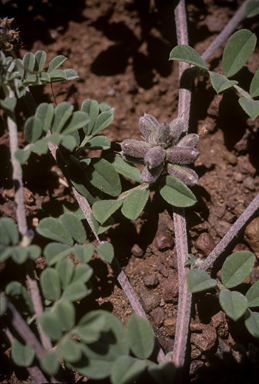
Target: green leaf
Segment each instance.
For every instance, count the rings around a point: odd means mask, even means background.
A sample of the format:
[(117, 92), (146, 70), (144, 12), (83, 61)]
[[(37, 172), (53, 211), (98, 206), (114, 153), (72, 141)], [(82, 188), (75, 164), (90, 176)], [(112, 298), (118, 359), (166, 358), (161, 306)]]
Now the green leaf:
[(124, 216), (131, 220), (136, 220), (144, 208), (148, 200), (150, 192), (149, 189), (143, 189), (141, 190), (136, 190), (129, 194), (124, 201), (123, 205), (121, 210)]
[(187, 280), (188, 290), (193, 293), (211, 289), (211, 288), (215, 288), (217, 285), (217, 281), (213, 279), (211, 279), (209, 275), (205, 272), (195, 268), (195, 269), (190, 270), (187, 275)]
[(88, 265), (84, 264), (79, 264), (81, 265), (77, 265), (74, 269), (74, 273), (73, 275), (72, 282), (80, 282), (84, 283), (88, 282), (91, 277), (93, 273), (93, 269)]
[(109, 139), (105, 136), (96, 136), (98, 137), (94, 137), (88, 141), (84, 147), (86, 149), (101, 149), (106, 150), (110, 148), (111, 147), (111, 143)]
[(45, 139), (46, 138), (39, 140), (38, 140), (33, 144), (30, 145), (31, 152), (32, 151), (36, 153), (45, 154), (48, 152), (48, 145)]
[(221, 275), (221, 279), (223, 284), (228, 288), (232, 288), (242, 283), (249, 275), (253, 267), (255, 260), (255, 256), (251, 252), (245, 251), (240, 251), (234, 253), (227, 258), (223, 265)]
[(79, 282), (76, 282), (69, 284), (64, 291), (62, 297), (63, 300), (75, 301), (80, 300), (88, 295), (91, 291), (87, 289), (84, 283)]
[(259, 307), (259, 279), (257, 282), (252, 285), (249, 289), (246, 294), (246, 297), (248, 301), (248, 307)]
[(16, 226), (14, 222), (14, 221), (9, 218), (5, 217), (1, 217), (0, 220), (0, 244), (6, 245), (6, 246), (10, 244), (14, 245), (18, 243), (19, 238), (19, 234)]
[(111, 263), (112, 260), (114, 256), (114, 251), (113, 247), (111, 243), (102, 243), (104, 244), (100, 244), (95, 250), (97, 253), (101, 258), (109, 263)]
[(109, 195), (116, 197), (121, 193), (121, 185), (119, 176), (111, 164), (107, 161), (101, 158), (93, 158), (89, 166), (84, 169), (84, 175), (88, 178), (92, 185)]
[(62, 215), (61, 215), (59, 219), (64, 226), (69, 232), (76, 242), (80, 243), (84, 243), (86, 240), (86, 232), (84, 227), (81, 221), (72, 213), (67, 212)]
[(5, 291), (6, 295), (10, 298), (12, 302), (22, 315), (26, 317), (30, 316), (34, 313), (34, 309), (31, 298), (26, 288), (19, 282), (15, 281), (12, 281), (6, 286)]
[(43, 271), (40, 276), (40, 283), (43, 293), (44, 297), (49, 300), (54, 301), (58, 299), (60, 297), (61, 293), (61, 287), (59, 275), (57, 271), (53, 268), (48, 267), (43, 270)]
[(76, 112), (75, 111), (66, 123), (63, 130), (62, 129), (62, 134), (66, 135), (72, 133), (78, 129), (83, 127), (88, 122), (90, 122), (90, 120), (88, 116), (85, 112), (79, 111)]
[(60, 223), (58, 219), (53, 218), (49, 217), (51, 218), (46, 218), (42, 219), (36, 229), (36, 230), (40, 235), (50, 239), (55, 240), (68, 245), (72, 246), (73, 244), (73, 240), (68, 231), (64, 226), (64, 225)]
[(256, 41), (256, 36), (250, 30), (243, 29), (234, 33), (229, 39), (227, 43), (223, 53), (222, 64), (222, 68), (224, 73), (227, 77), (231, 77), (237, 73), (246, 63), (255, 49)]
[(61, 338), (62, 334), (61, 325), (59, 321), (56, 313), (48, 312), (44, 312), (39, 318), (39, 323), (45, 333), (53, 340), (58, 340)]
[(50, 78), (51, 82), (54, 82), (66, 80), (66, 75), (64, 71), (60, 69), (59, 69), (52, 71), (50, 74)]
[(17, 263), (17, 264), (21, 264), (25, 262), (27, 259), (29, 255), (28, 254), (27, 249), (21, 246), (15, 246), (17, 247), (12, 247), (12, 257), (13, 261)]
[(95, 135), (104, 129), (109, 126), (109, 124), (113, 121), (114, 117), (113, 113), (110, 111), (104, 111), (99, 114), (94, 124), (93, 129), (91, 133), (93, 135)]
[(61, 342), (59, 348), (61, 355), (65, 361), (67, 361), (71, 363), (73, 363), (77, 361), (81, 358), (82, 352), (81, 345), (75, 340), (66, 338), (65, 340)]
[(0, 105), (3, 109), (7, 109), (9, 111), (14, 111), (15, 107), (16, 107), (17, 101), (16, 97), (9, 97), (7, 98), (3, 99), (5, 100), (0, 100)]
[(114, 223), (114, 221), (112, 217), (110, 217), (102, 224), (99, 223), (95, 218), (92, 212), (91, 214), (91, 220), (93, 227), (94, 230), (98, 235), (103, 233), (109, 229)]
[(171, 384), (174, 382), (174, 378), (176, 374), (176, 368), (172, 362), (167, 361), (162, 363), (158, 365), (152, 365), (148, 368), (148, 372), (150, 375), (157, 383), (162, 384)]
[(152, 328), (147, 320), (140, 316), (136, 314), (132, 314), (127, 324), (126, 329), (127, 335), (127, 339), (129, 343), (131, 351), (133, 352), (135, 356), (141, 359), (148, 358), (151, 354), (154, 348), (155, 341), (153, 332)]
[(27, 150), (19, 149), (15, 152), (15, 158), (22, 164), (24, 164), (28, 159), (30, 155), (31, 151), (30, 149)]
[(54, 375), (57, 373), (60, 366), (58, 358), (59, 358), (58, 354), (55, 352), (52, 352), (45, 354), (41, 360), (40, 361), (41, 368), (47, 373), (50, 375)]
[(169, 175), (162, 178), (159, 187), (161, 196), (170, 204), (177, 207), (188, 207), (194, 205), (197, 201), (194, 195), (188, 187), (177, 178)]
[(105, 223), (108, 218), (116, 211), (120, 208), (124, 201), (120, 200), (104, 200), (102, 201), (98, 201), (94, 203), (92, 207), (92, 211), (95, 217), (101, 224)]
[(52, 72), (60, 66), (63, 62), (67, 60), (66, 56), (60, 55), (52, 59), (47, 69), (47, 73), (51, 73)]
[(11, 351), (11, 356), (15, 364), (19, 366), (26, 367), (30, 366), (32, 363), (35, 355), (34, 351), (28, 344), (24, 344), (19, 341), (16, 339), (13, 340)]
[(29, 69), (27, 70), (32, 71), (34, 70), (35, 62), (35, 57), (33, 53), (29, 52), (27, 52), (23, 58), (23, 67), (26, 69), (24, 70)]
[[(253, 77), (253, 78), (250, 84), (249, 93), (250, 93), (252, 97), (258, 97), (259, 95), (259, 69), (258, 69)], [(259, 6), (259, 3), (258, 4)]]
[(58, 243), (54, 242), (50, 242), (44, 249), (43, 253), (47, 263), (50, 266), (54, 265), (54, 264), (68, 256), (73, 250), (74, 249), (65, 244)]
[(34, 69), (35, 71), (39, 71), (43, 70), (46, 60), (46, 52), (44, 51), (37, 51), (35, 55), (35, 64)]
[(87, 112), (91, 121), (83, 127), (85, 134), (89, 135), (91, 132), (94, 124), (97, 118), (99, 111), (99, 105), (97, 101), (96, 100), (86, 99), (82, 104), (81, 109), (82, 111)]
[(54, 120), (52, 127), (52, 132), (55, 132), (60, 133), (63, 127), (69, 118), (74, 108), (72, 105), (67, 102), (63, 102), (59, 104), (58, 105), (55, 109)]
[(238, 101), (241, 106), (246, 113), (254, 120), (259, 114), (259, 101), (257, 100), (250, 100), (244, 97), (240, 97)]
[(237, 81), (231, 80), (226, 79), (225, 77), (219, 74), (213, 72), (209, 72), (211, 82), (214, 89), (217, 93), (219, 93), (225, 90), (230, 88), (238, 83)]
[(219, 297), (219, 301), (222, 308), (226, 313), (229, 317), (235, 321), (237, 320), (246, 312), (247, 308), (247, 301), (246, 297), (239, 292), (235, 291), (230, 291), (226, 289), (224, 289), (220, 291)]
[(102, 313), (105, 311), (101, 310), (96, 310), (88, 313), (81, 318), (76, 329), (76, 333), (80, 339), (84, 341), (86, 343), (91, 343), (95, 342), (99, 339), (100, 335), (104, 328), (106, 323), (106, 316)]
[(254, 337), (258, 339), (259, 339), (259, 313), (251, 311), (248, 309), (245, 314), (245, 325), (250, 334)]
[(93, 255), (94, 251), (94, 248), (92, 244), (90, 243), (79, 246), (75, 246), (74, 249), (74, 254), (81, 263), (88, 263), (91, 259)]
[(30, 143), (34, 143), (41, 135), (43, 131), (43, 125), (41, 120), (36, 116), (31, 116), (26, 120), (24, 128), (24, 132), (26, 140)]
[(54, 312), (56, 315), (61, 325), (62, 331), (69, 331), (74, 327), (75, 323), (75, 310), (74, 306), (71, 302), (62, 300), (63, 301), (58, 302), (56, 306), (55, 307)]
[(259, 4), (258, 0), (256, 1), (249, 1), (247, 4), (245, 9), (246, 17), (249, 18), (253, 17), (259, 14)]
[(5, 296), (2, 295), (4, 294), (0, 294), (0, 317), (5, 314), (7, 307), (7, 300)]
[(130, 356), (119, 356), (115, 361), (112, 366), (111, 373), (111, 378), (112, 384), (130, 384), (134, 383), (145, 370), (146, 370), (147, 364), (145, 361), (137, 360)]
[(68, 68), (70, 69), (65, 69), (63, 70), (66, 76), (66, 80), (73, 80), (79, 78), (78, 74), (74, 69)]
[(43, 126), (43, 131), (46, 132), (48, 131), (52, 122), (54, 114), (54, 108), (52, 104), (45, 103), (41, 103), (37, 108), (36, 112), (36, 116), (40, 119)]
[(203, 69), (208, 70), (206, 63), (204, 61), (198, 53), (191, 47), (187, 45), (177, 45), (171, 52), (169, 58), (171, 60), (176, 60), (185, 62), (196, 66)]
[(61, 281), (62, 289), (65, 289), (70, 283), (71, 282), (74, 270), (74, 266), (72, 261), (68, 259), (64, 259), (66, 260), (62, 260), (57, 264), (55, 269), (56, 269), (59, 275)]
[(136, 181), (140, 183), (142, 182), (141, 174), (139, 170), (134, 165), (123, 160), (123, 158), (118, 154), (110, 154), (106, 156), (106, 159), (111, 163), (118, 173), (122, 174), (124, 176)]
[(76, 139), (71, 135), (65, 135), (67, 136), (62, 136), (61, 144), (67, 149), (70, 151), (74, 151), (73, 150), (76, 146)]
[(41, 248), (37, 245), (31, 245), (27, 247), (27, 251), (29, 252), (29, 257), (34, 260), (38, 259), (40, 257), (41, 253)]

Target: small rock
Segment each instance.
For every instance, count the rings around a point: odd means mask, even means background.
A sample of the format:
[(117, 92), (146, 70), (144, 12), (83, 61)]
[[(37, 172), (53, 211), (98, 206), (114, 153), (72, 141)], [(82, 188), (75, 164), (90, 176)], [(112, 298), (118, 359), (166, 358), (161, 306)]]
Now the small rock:
[(153, 274), (149, 274), (151, 275), (146, 275), (143, 277), (143, 281), (146, 287), (151, 288), (157, 286), (159, 282), (159, 280), (157, 276)]
[(134, 244), (131, 250), (131, 252), (135, 257), (140, 258), (142, 257), (144, 253), (142, 249), (140, 248), (138, 244)]
[(159, 264), (158, 264), (157, 268), (158, 272), (160, 272), (164, 277), (168, 277), (169, 273), (169, 272), (165, 265), (161, 263)]
[(216, 354), (218, 356), (221, 358), (223, 358), (224, 355), (223, 354), (227, 352), (230, 352), (230, 346), (224, 341), (219, 338), (217, 351)]
[(216, 224), (216, 231), (219, 236), (222, 237), (226, 234), (231, 227), (231, 224), (225, 221), (218, 221)]
[(190, 331), (193, 332), (201, 332), (202, 330), (202, 326), (200, 322), (195, 321), (191, 320), (190, 325)]
[(191, 347), (191, 359), (193, 360), (199, 358), (201, 355), (201, 351), (192, 344)]
[(230, 211), (235, 209), (236, 205), (236, 202), (233, 200), (229, 200), (229, 202), (228, 200), (226, 204), (228, 209), (229, 211), (230, 209)]
[(250, 176), (246, 177), (243, 181), (243, 183), (244, 187), (252, 191), (256, 189), (255, 188), (254, 179)]
[(234, 223), (236, 219), (236, 215), (233, 213), (229, 211), (228, 210), (224, 216), (224, 218), (227, 222), (231, 223)]
[(251, 176), (254, 176), (255, 172), (256, 174), (256, 170), (254, 167), (250, 162), (248, 156), (239, 156), (238, 166), (237, 167), (239, 172), (243, 174), (247, 174)]
[(116, 93), (116, 92), (114, 88), (110, 88), (107, 92), (107, 96), (111, 96), (114, 97)]
[(230, 152), (224, 152), (223, 154), (223, 158), (229, 163), (232, 165), (236, 165), (237, 163), (237, 156)]
[(259, 217), (258, 217), (254, 219), (253, 219), (251, 223), (247, 226), (245, 230), (244, 237), (245, 240), (249, 245), (254, 252), (259, 252)]
[(166, 303), (177, 303), (178, 293), (178, 281), (176, 280), (166, 280), (161, 284), (162, 286), (162, 295)]
[(197, 239), (194, 244), (195, 248), (202, 251), (207, 257), (211, 251), (215, 248), (216, 244), (215, 244), (213, 239), (209, 233), (205, 232), (203, 233), (201, 233)]
[(228, 334), (228, 325), (226, 321), (226, 315), (221, 311), (211, 317), (211, 324), (217, 331), (218, 336), (222, 338), (227, 338)]
[(164, 324), (165, 330), (169, 337), (170, 335), (170, 337), (174, 336), (176, 327), (176, 317), (170, 317), (164, 320)]
[(163, 308), (159, 307), (158, 307), (154, 309), (153, 309), (150, 314), (155, 325), (156, 326), (158, 327), (162, 325), (165, 317), (165, 314)]
[(204, 325), (202, 333), (200, 334), (195, 333), (191, 334), (191, 343), (193, 344), (203, 352), (208, 351), (214, 346), (217, 338), (216, 330), (211, 326), (209, 325)]
[(201, 360), (193, 360), (192, 362), (191, 360), (189, 372), (190, 376), (195, 376), (197, 372), (198, 369), (204, 365), (204, 362)]
[(216, 215), (218, 218), (222, 218), (224, 215), (226, 210), (226, 206), (224, 203), (223, 205), (218, 207), (216, 211)]
[(146, 288), (141, 288), (139, 293), (141, 302), (146, 313), (148, 313), (160, 305), (160, 301), (161, 299), (159, 293), (155, 292), (150, 292), (145, 289)]
[(257, 268), (253, 268), (250, 274), (250, 280), (251, 284), (253, 284), (259, 280), (259, 271), (258, 266)]
[(159, 250), (163, 250), (167, 248), (172, 248), (174, 244), (174, 240), (171, 234), (167, 233), (168, 232), (164, 232), (159, 234), (158, 234), (155, 239), (156, 245)]
[(238, 182), (239, 183), (241, 183), (244, 179), (244, 175), (243, 177), (242, 173), (235, 173), (234, 176), (234, 180)]
[(169, 259), (169, 265), (171, 268), (178, 269), (177, 255), (176, 252), (177, 251), (173, 252)]

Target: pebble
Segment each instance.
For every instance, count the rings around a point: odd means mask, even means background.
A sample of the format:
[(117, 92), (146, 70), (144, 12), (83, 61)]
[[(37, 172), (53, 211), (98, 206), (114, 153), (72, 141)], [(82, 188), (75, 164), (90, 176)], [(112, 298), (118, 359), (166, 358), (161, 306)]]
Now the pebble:
[(165, 319), (164, 321), (164, 325), (166, 333), (171, 337), (175, 335), (176, 323), (177, 319), (176, 316), (174, 317), (170, 317)]
[(214, 249), (216, 245), (212, 237), (209, 233), (205, 232), (202, 232), (197, 239), (194, 244), (195, 248), (201, 251), (207, 256), (208, 256), (210, 252)]
[(216, 330), (210, 325), (203, 325), (203, 330), (201, 334), (196, 333), (192, 333), (191, 336), (191, 343), (193, 344), (199, 349), (203, 352), (208, 351), (215, 345), (217, 337)]
[(158, 272), (160, 272), (164, 277), (168, 277), (169, 273), (169, 272), (165, 265), (161, 263), (159, 264), (158, 264), (157, 268)]
[(153, 309), (150, 314), (152, 318), (153, 322), (155, 326), (160, 327), (163, 323), (165, 318), (165, 314), (163, 308), (159, 307)]
[(172, 235), (166, 232), (165, 232), (158, 234), (155, 238), (156, 245), (159, 250), (163, 250), (167, 248), (172, 248), (174, 244), (174, 239)]
[(253, 284), (259, 280), (259, 271), (258, 266), (257, 268), (253, 268), (250, 274), (250, 280), (251, 284)]
[(131, 252), (135, 257), (140, 258), (142, 257), (144, 253), (142, 249), (140, 248), (138, 244), (134, 244), (131, 250)]
[(155, 287), (159, 284), (159, 280), (157, 276), (154, 274), (149, 274), (151, 275), (146, 275), (143, 277), (143, 281), (145, 285), (147, 288), (151, 288)]
[(255, 188), (254, 179), (250, 176), (246, 177), (243, 181), (243, 183), (244, 187), (252, 191), (256, 189)]
[(228, 326), (226, 319), (226, 315), (221, 311), (218, 312), (218, 313), (213, 316), (212, 316), (210, 325), (211, 324), (217, 331), (218, 336), (222, 338), (227, 338), (228, 336), (229, 331)]
[(245, 230), (244, 237), (245, 240), (254, 252), (259, 252), (259, 217), (256, 217), (258, 218), (253, 219), (251, 223), (247, 226)]
[(215, 226), (216, 231), (219, 236), (222, 237), (226, 234), (231, 227), (231, 224), (225, 221), (218, 221)]
[(150, 292), (146, 290), (146, 289), (142, 287), (139, 292), (141, 303), (142, 301), (143, 308), (147, 314), (148, 313), (150, 312), (161, 304), (160, 303), (161, 298), (158, 292)]
[(178, 280), (166, 280), (161, 284), (162, 288), (162, 296), (166, 303), (177, 303), (178, 295)]
[(201, 352), (197, 347), (192, 344), (191, 347), (191, 359), (194, 359), (192, 360), (199, 358), (201, 356)]
[(190, 376), (195, 376), (197, 372), (198, 369), (204, 365), (204, 362), (201, 360), (193, 360), (192, 362), (191, 360), (189, 372)]
[(171, 268), (178, 269), (177, 255), (175, 250), (170, 257), (169, 260), (169, 265)]
[(230, 152), (225, 152), (223, 153), (223, 157), (229, 164), (233, 165), (236, 165), (237, 163), (237, 156)]
[(243, 173), (235, 173), (234, 176), (234, 180), (240, 183), (243, 181), (244, 177), (242, 174)]

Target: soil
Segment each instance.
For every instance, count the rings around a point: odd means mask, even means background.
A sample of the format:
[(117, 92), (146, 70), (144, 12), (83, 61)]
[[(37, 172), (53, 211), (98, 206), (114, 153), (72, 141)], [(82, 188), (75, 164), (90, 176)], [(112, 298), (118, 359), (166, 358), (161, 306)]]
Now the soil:
[[(31, 89), (37, 102), (54, 102), (54, 95), (57, 102), (68, 101), (78, 110), (86, 98), (108, 103), (115, 108), (115, 120), (104, 132), (113, 143), (113, 149), (118, 151), (120, 147), (117, 143), (127, 138), (141, 139), (141, 135), (138, 127), (138, 119), (144, 112), (152, 114), (160, 122), (169, 122), (177, 116), (178, 93), (179, 85), (177, 63), (168, 60), (170, 51), (176, 44), (175, 28), (172, 1), (135, 0), (74, 0), (72, 6), (70, 1), (2, 1), (2, 16), (15, 17), (14, 27), (20, 29), (23, 46), (18, 53), (22, 56), (28, 51), (46, 50), (48, 61), (57, 55), (65, 55), (69, 59), (64, 63), (63, 68), (73, 68), (79, 73), (79, 80), (54, 84), (52, 93), (50, 86)], [(200, 133), (200, 139), (197, 147), (201, 154), (195, 162), (195, 169), (199, 175), (199, 185), (192, 189), (199, 201), (193, 208), (185, 210), (188, 224), (190, 253), (202, 259), (206, 257), (248, 205), (259, 191), (258, 120), (249, 119), (239, 106), (236, 95), (230, 92), (217, 96), (204, 76), (195, 80), (192, 98), (190, 132)], [(156, 192), (139, 218), (134, 222), (128, 222), (119, 215), (115, 216), (116, 224), (108, 231), (107, 236), (114, 246), (117, 258), (139, 298), (166, 354), (173, 349), (178, 295), (177, 265), (174, 244), (174, 228), (171, 209)], [(194, 295), (191, 325), (191, 342), (187, 354), (187, 359), (190, 366), (190, 380), (197, 383), (197, 369), (205, 363), (205, 353), (210, 352), (222, 357), (223, 352), (231, 351), (239, 361), (241, 355), (232, 347), (237, 343), (242, 343), (247, 349), (250, 342), (256, 343), (239, 321), (235, 323), (229, 320), (220, 309), (216, 292)], [(60, 180), (58, 173), (50, 156), (38, 156), (34, 155), (24, 167), (25, 199), (29, 226), (33, 227), (37, 220), (39, 208), (49, 200), (75, 202), (71, 192)], [(187, 6), (190, 43), (199, 53), (203, 53), (233, 15), (242, 1), (187, 0)], [(94, 293), (88, 305), (110, 310), (126, 324), (132, 310), (110, 267), (97, 258), (90, 261), (95, 273), (93, 285)], [(7, 131), (2, 124), (0, 132), (1, 195), (0, 202), (1, 215), (15, 218), (14, 189), (11, 181)], [(2, 344), (6, 368), (1, 377), (2, 383), (30, 383), (31, 379), (24, 370), (15, 370), (7, 358), (7, 345)], [(247, 66), (239, 75), (239, 82), (247, 88), (247, 81), (258, 68), (259, 52), (256, 48)], [(241, 234), (227, 251), (226, 255), (235, 250), (247, 249), (255, 251)], [(216, 50), (209, 63), (212, 70), (221, 73), (221, 57), (224, 46)], [(258, 19), (246, 19), (238, 28), (247, 28), (258, 35), (259, 24)], [(259, 276), (258, 261), (244, 287), (245, 291)], [(3, 281), (7, 282), (14, 270), (6, 264)], [(219, 276), (222, 260), (212, 269), (212, 276)], [(41, 258), (37, 263), (37, 274), (45, 267)], [(27, 115), (21, 107), (19, 118), (21, 123)], [(87, 380), (76, 376), (73, 382), (83, 382)], [(21, 129), (19, 145), (24, 145)]]

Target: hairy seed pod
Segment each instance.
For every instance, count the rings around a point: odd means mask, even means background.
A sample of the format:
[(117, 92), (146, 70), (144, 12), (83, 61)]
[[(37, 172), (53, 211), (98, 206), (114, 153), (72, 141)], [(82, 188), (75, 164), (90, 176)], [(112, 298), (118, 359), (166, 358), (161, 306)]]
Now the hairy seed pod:
[(155, 168), (164, 163), (165, 155), (166, 154), (165, 149), (160, 146), (156, 146), (152, 148), (146, 153), (146, 154), (144, 158), (144, 162), (149, 169)]
[(166, 148), (170, 145), (170, 126), (168, 123), (164, 122), (165, 123), (160, 124), (158, 134), (158, 144), (163, 147)]
[(146, 142), (142, 141), (135, 140), (131, 139), (126, 139), (121, 143), (121, 147), (124, 154), (127, 155), (138, 158), (142, 158), (143, 159), (146, 153), (152, 148), (150, 144)]
[(151, 115), (147, 114), (144, 114), (144, 116), (140, 117), (139, 122), (139, 128), (147, 142), (153, 145), (157, 145), (157, 137), (159, 129), (159, 124), (157, 120)]
[(196, 184), (198, 184), (198, 176), (196, 172), (192, 169), (188, 167), (178, 165), (174, 164), (168, 164), (167, 166), (167, 170), (168, 174), (177, 178), (181, 181), (188, 186), (193, 186)]
[(126, 161), (130, 163), (137, 164), (144, 164), (144, 159), (142, 158), (137, 158), (132, 156), (126, 155), (123, 151), (119, 154), (121, 154), (122, 158)]
[(164, 166), (162, 165), (159, 166), (155, 168), (150, 169), (149, 170), (147, 166), (143, 169), (142, 174), (142, 181), (148, 183), (152, 183), (156, 181), (161, 174), (164, 168)]
[(195, 147), (197, 144), (199, 140), (199, 135), (195, 134), (189, 134), (185, 136), (177, 143), (177, 146), (182, 146)]
[(199, 151), (195, 148), (182, 146), (180, 147), (172, 147), (166, 150), (166, 157), (168, 162), (176, 164), (189, 164), (194, 162), (197, 158), (199, 154)]
[(175, 118), (170, 124), (170, 130), (171, 128), (170, 135), (170, 140), (173, 146), (174, 145), (178, 142), (178, 141), (182, 133), (184, 126), (184, 124), (181, 118)]

